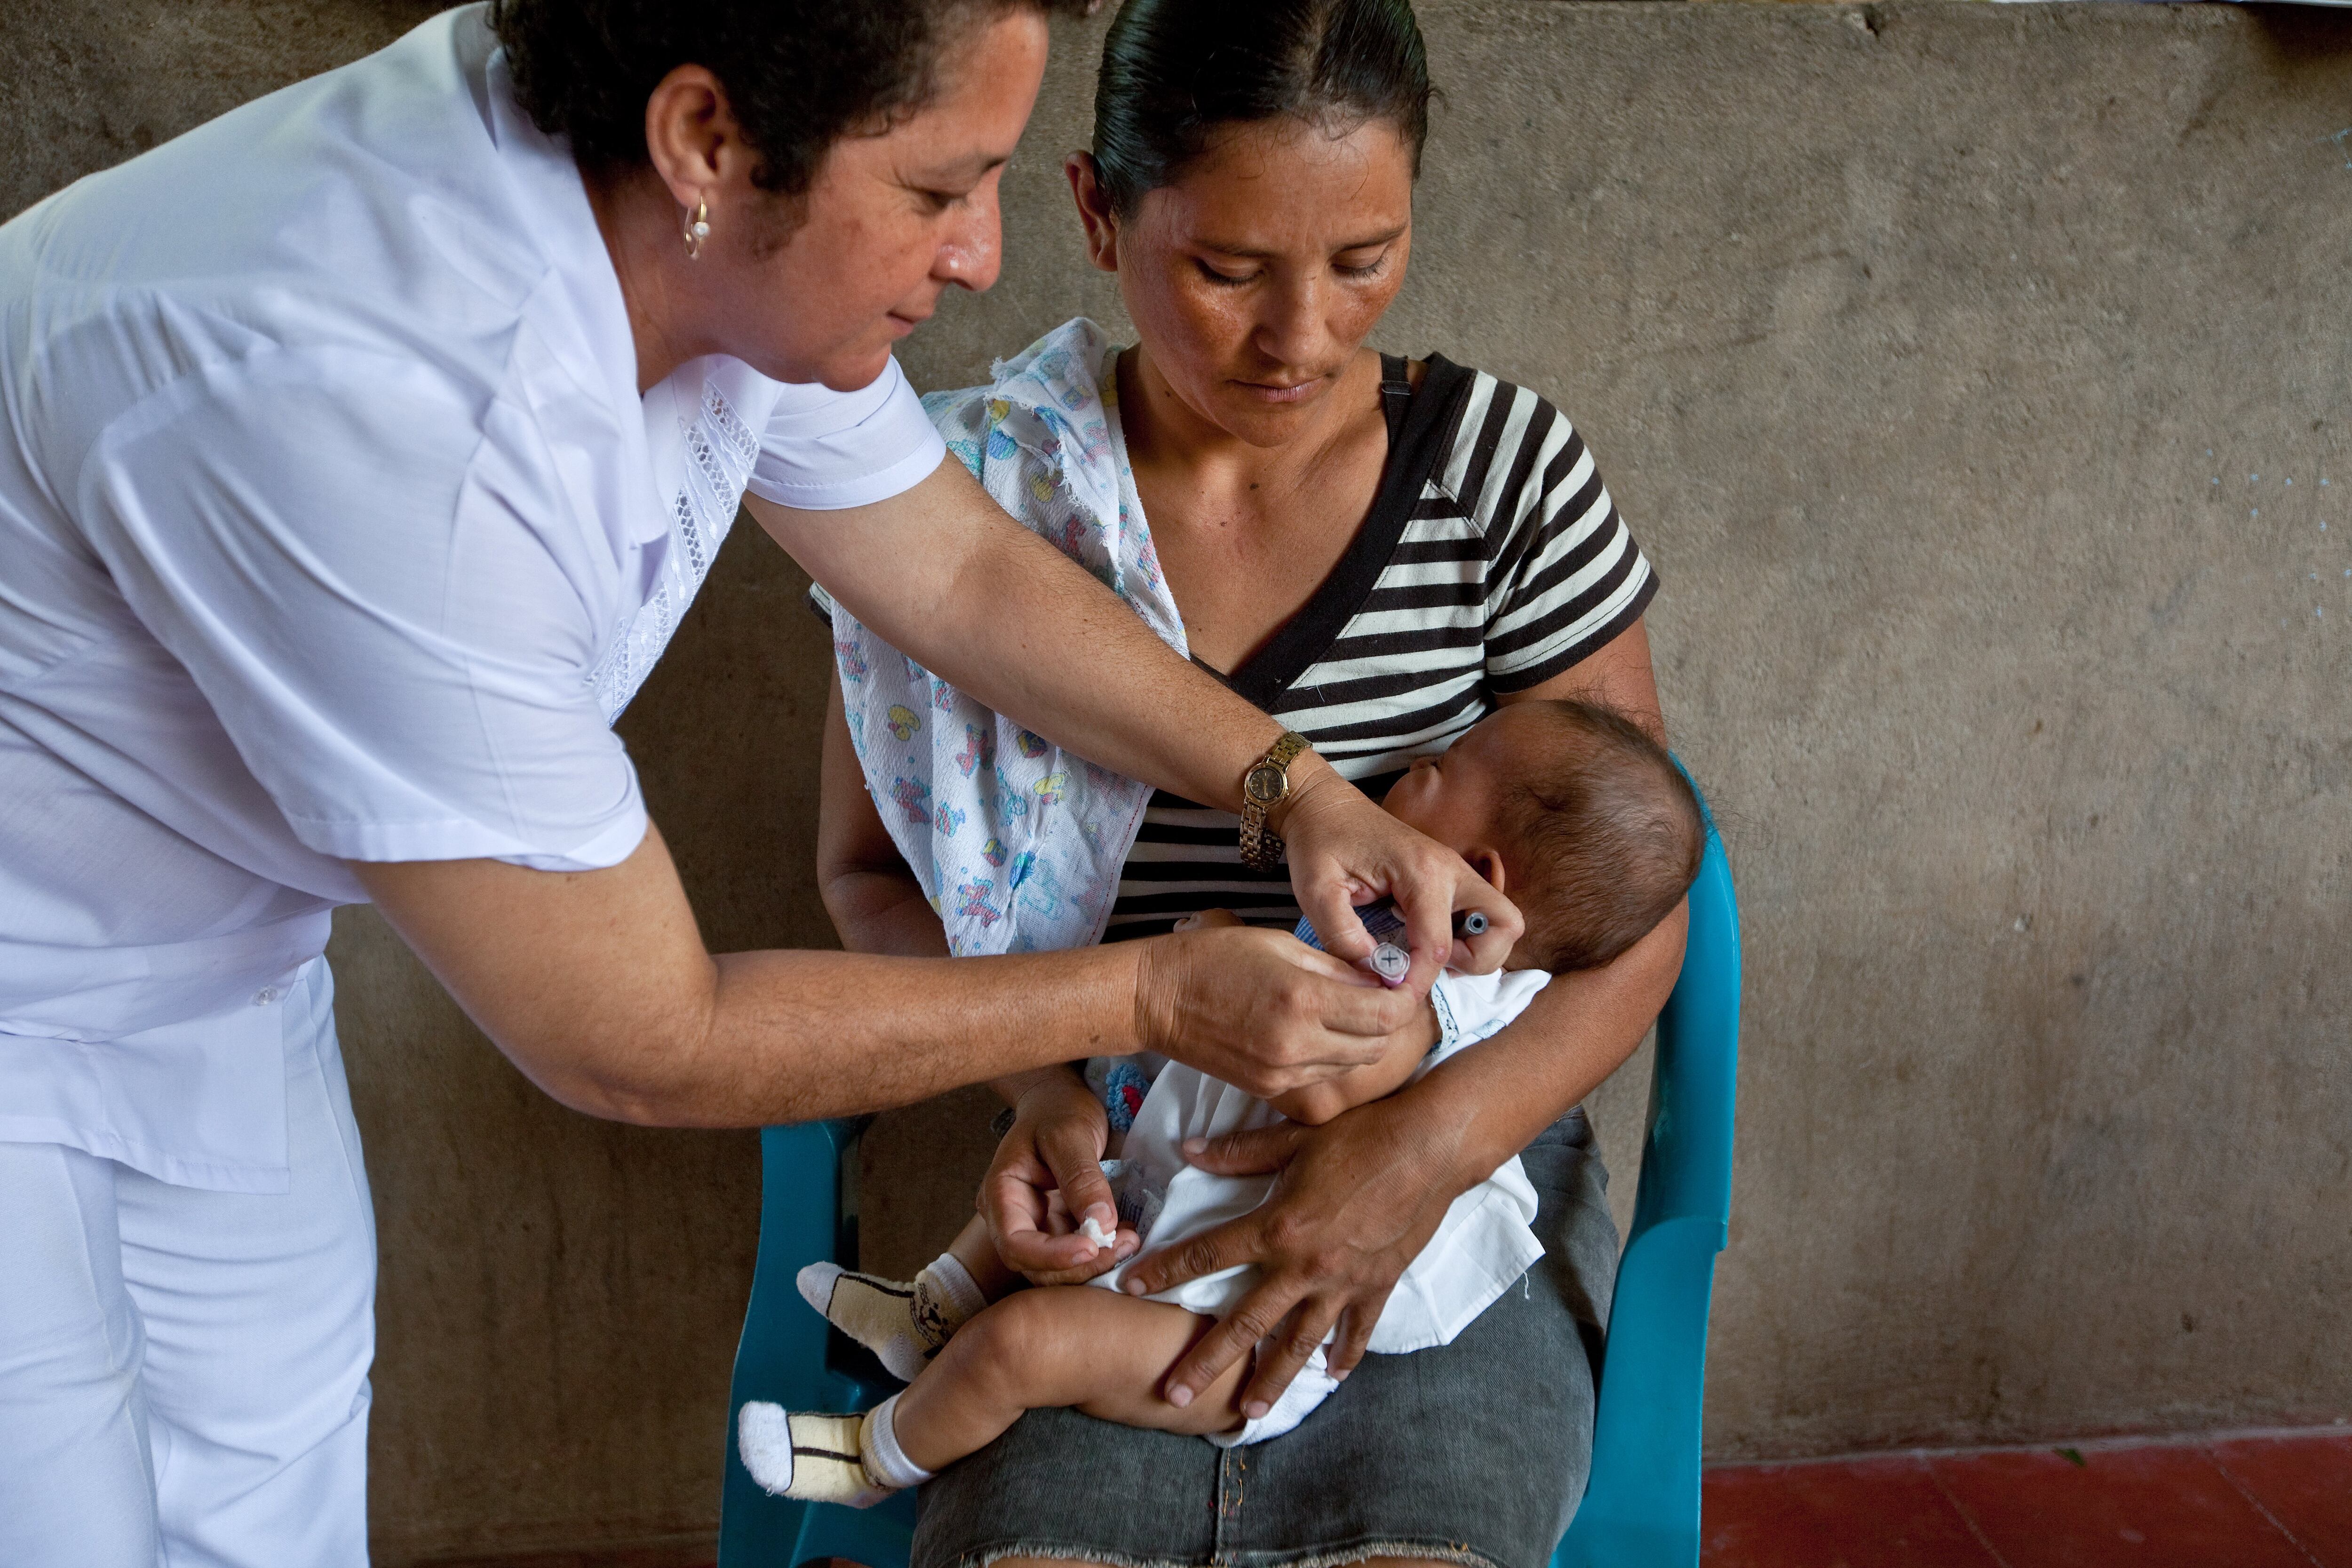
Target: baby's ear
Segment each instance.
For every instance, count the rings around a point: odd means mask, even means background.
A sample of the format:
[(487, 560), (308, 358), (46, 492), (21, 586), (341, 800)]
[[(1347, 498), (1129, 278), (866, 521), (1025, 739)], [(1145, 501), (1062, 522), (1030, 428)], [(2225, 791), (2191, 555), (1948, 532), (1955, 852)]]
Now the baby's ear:
[(1473, 847), (1465, 854), (1464, 858), (1467, 864), (1493, 887), (1497, 892), (1507, 892), (1506, 869), (1500, 854), (1492, 848)]

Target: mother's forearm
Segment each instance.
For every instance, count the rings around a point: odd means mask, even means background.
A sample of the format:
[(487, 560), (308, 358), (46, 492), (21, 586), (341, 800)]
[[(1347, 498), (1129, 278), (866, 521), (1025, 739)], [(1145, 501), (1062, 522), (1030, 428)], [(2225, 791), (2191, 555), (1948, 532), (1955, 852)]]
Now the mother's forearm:
[(840, 873), (823, 882), (822, 898), (845, 951), (910, 957), (949, 957), (950, 949), (941, 921), (912, 876), (901, 870)]
[(1455, 1055), (1406, 1090), (1432, 1133), (1432, 1147), (1451, 1163), (1457, 1193), (1476, 1184), (1591, 1092), (1634, 1052), (1658, 1016), (1680, 974), (1687, 925), (1686, 905), (1604, 968), (1554, 977), (1518, 1019), (1491, 1038)]

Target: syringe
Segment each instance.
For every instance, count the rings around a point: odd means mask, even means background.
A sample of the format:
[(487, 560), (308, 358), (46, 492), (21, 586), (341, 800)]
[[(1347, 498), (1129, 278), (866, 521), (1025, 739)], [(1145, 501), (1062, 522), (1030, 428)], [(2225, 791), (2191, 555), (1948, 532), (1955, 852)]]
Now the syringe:
[[(1408, 929), (1391, 900), (1384, 899), (1356, 908), (1355, 912), (1377, 944), (1365, 965), (1390, 985), (1401, 984), (1411, 966)], [(1453, 921), (1457, 936), (1482, 935), (1489, 927), (1488, 917), (1479, 910), (1457, 911)], [(1297, 940), (1320, 951), (1325, 947), (1309, 921), (1302, 918), (1294, 932)]]

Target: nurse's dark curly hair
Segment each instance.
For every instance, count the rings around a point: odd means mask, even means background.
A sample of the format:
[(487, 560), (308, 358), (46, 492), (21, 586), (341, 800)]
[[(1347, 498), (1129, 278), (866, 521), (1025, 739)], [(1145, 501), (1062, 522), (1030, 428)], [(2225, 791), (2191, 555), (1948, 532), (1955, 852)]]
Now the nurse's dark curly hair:
[(918, 112), (936, 91), (942, 56), (971, 28), (1015, 9), (1084, 16), (1095, 0), (494, 0), (490, 24), (504, 47), (520, 103), (542, 132), (569, 138), (575, 158), (591, 169), (614, 170), (644, 163), (646, 107), (655, 87), (678, 65), (699, 64), (718, 77), (737, 121), (762, 162), (754, 182), (769, 191), (794, 196), (807, 191), (827, 150), (838, 138)]

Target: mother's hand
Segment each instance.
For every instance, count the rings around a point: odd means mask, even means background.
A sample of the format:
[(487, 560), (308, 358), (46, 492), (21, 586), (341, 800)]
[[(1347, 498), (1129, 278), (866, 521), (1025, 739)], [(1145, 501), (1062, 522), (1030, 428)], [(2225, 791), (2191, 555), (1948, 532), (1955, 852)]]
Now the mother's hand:
[(1112, 1191), (1098, 1163), (1107, 1146), (1108, 1122), (1103, 1107), (1076, 1071), (1053, 1068), (1030, 1076), (1015, 1100), (1013, 1123), (1002, 1141), (982, 1185), (977, 1205), (1002, 1260), (1037, 1285), (1079, 1284), (1107, 1271), (1135, 1251), (1139, 1241), (1132, 1229), (1118, 1230), (1115, 1246), (1105, 1250), (1076, 1231), (1079, 1221), (1091, 1215), (1107, 1233), (1118, 1225)]
[(1334, 1377), (1343, 1377), (1358, 1364), (1392, 1288), (1433, 1235), (1465, 1184), (1453, 1179), (1457, 1153), (1410, 1100), (1392, 1098), (1360, 1105), (1318, 1128), (1288, 1123), (1185, 1147), (1192, 1164), (1223, 1175), (1280, 1172), (1269, 1200), (1252, 1213), (1131, 1264), (1121, 1284), (1133, 1294), (1150, 1294), (1234, 1266), (1255, 1263), (1260, 1270), (1256, 1286), (1170, 1371), (1164, 1396), (1180, 1406), (1269, 1335), (1274, 1339), (1242, 1396), (1245, 1415), (1264, 1415), (1336, 1324), (1341, 1330), (1326, 1358)]

